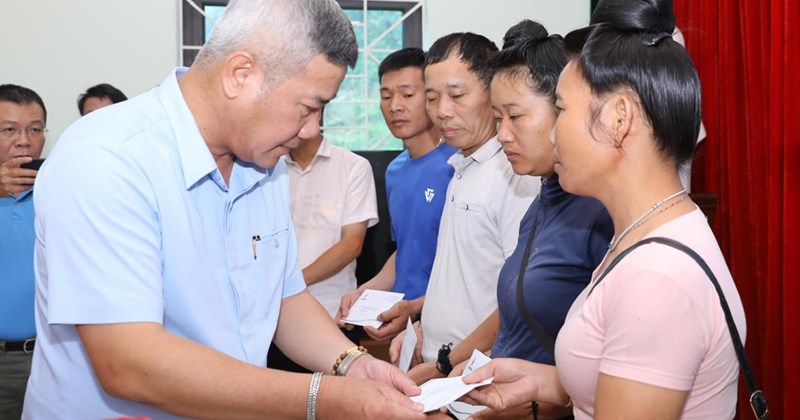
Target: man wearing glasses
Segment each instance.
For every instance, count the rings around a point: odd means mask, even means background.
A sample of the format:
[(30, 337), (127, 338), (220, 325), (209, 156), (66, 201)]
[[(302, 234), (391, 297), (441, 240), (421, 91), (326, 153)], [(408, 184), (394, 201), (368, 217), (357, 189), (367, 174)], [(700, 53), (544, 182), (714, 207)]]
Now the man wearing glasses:
[(33, 251), (34, 247), (34, 213), (32, 187), (38, 170), (20, 167), (38, 158), (43, 148), (46, 119), (46, 109), (40, 96), (32, 90), (19, 86), (7, 84), (0, 86), (0, 379), (0, 419), (20, 419), (26, 385), (29, 376), (33, 349), (35, 344)]

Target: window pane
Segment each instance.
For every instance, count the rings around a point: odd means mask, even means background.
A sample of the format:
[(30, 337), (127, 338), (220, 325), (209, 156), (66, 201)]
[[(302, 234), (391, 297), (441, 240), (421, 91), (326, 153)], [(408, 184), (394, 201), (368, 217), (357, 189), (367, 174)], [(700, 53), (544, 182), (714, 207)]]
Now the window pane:
[(369, 126), (369, 141), (368, 150), (403, 150), (403, 145), (402, 141), (393, 137), (386, 125), (378, 104), (370, 105), (369, 112), (370, 123)]
[[(403, 11), (385, 10), (369, 10), (368, 36), (372, 41), (381, 35), (402, 17)], [(401, 24), (395, 28), (386, 36), (380, 40), (370, 48), (379, 49), (383, 49), (396, 50), (402, 48), (403, 44), (403, 25)]]
[(365, 98), (364, 85), (364, 78), (345, 77), (341, 85), (336, 98), (330, 107), (340, 101), (354, 101), (352, 100), (364, 101), (369, 98)]
[(323, 123), (325, 127), (331, 127), (352, 126), (363, 127), (366, 120), (365, 114), (367, 105), (364, 103), (339, 103), (334, 106), (326, 106), (324, 113)]
[(352, 150), (366, 150), (364, 138), (365, 138), (363, 130), (346, 129), (347, 130), (325, 129), (324, 132), (325, 137), (330, 143)]

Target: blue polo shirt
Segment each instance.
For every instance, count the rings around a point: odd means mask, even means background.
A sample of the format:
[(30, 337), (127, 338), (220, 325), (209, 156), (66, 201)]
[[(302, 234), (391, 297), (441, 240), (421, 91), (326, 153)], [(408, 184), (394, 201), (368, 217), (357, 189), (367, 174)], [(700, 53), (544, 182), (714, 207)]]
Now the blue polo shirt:
[(556, 337), (573, 302), (590, 281), (593, 272), (603, 259), (613, 234), (613, 224), (609, 214), (602, 204), (595, 199), (573, 195), (563, 190), (558, 181), (558, 176), (554, 175), (544, 183), (540, 193), (533, 202), (521, 221), (519, 239), (515, 250), (502, 267), (498, 280), (497, 293), (501, 327), (492, 347), (492, 357), (514, 357), (540, 363), (555, 364), (554, 357), (542, 348), (521, 315), (517, 303), (517, 282), (525, 247), (534, 224), (536, 225), (532, 246), (524, 276), (524, 299), (528, 311), (552, 337)]
[[(38, 339), (22, 417), (29, 419), (69, 418), (92, 419), (130, 416), (162, 419), (174, 417), (148, 406), (106, 395), (95, 377), (87, 355), (76, 332), (75, 325), (138, 322), (160, 323), (170, 332), (254, 365), (264, 366), (278, 318), (281, 299), (302, 291), (305, 286), (297, 260), (296, 247), (289, 209), (288, 176), (284, 162), (269, 170), (236, 161), (226, 186), (177, 84), (181, 69), (156, 88), (133, 99), (92, 113), (68, 127), (40, 172), (34, 195), (36, 210), (36, 306)], [(141, 350), (159, 358), (159, 349), (142, 342)]]
[(34, 283), (33, 252), (35, 239), (34, 226), (34, 211), (32, 189), (15, 196), (0, 198), (0, 340), (22, 340), (35, 336), (34, 311)]
[(443, 143), (430, 152), (415, 159), (411, 158), (407, 149), (400, 153), (387, 167), (386, 176), (387, 201), (391, 220), (392, 239), (397, 243), (396, 262), (396, 276), (392, 291), (405, 293), (405, 299), (412, 300), (424, 295), (426, 291), (435, 255), (440, 221), (445, 201), (447, 187), (453, 175), (454, 168), (446, 162), (457, 150)]

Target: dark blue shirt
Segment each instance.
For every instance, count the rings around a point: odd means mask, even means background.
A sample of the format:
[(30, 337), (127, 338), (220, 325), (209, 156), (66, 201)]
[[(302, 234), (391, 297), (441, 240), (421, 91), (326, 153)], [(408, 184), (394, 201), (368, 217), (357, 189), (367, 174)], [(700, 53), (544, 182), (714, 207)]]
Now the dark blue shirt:
[(524, 298), (529, 313), (552, 337), (556, 337), (573, 302), (589, 282), (593, 271), (603, 259), (613, 234), (613, 226), (610, 216), (602, 204), (594, 199), (573, 195), (564, 191), (555, 175), (545, 182), (540, 193), (533, 202), (521, 221), (519, 240), (513, 253), (506, 261), (499, 275), (497, 294), (501, 326), (492, 348), (492, 357), (513, 357), (541, 363), (554, 364), (553, 356), (541, 347), (521, 315), (517, 303), (517, 282), (522, 258), (532, 227), (536, 224), (533, 242), (524, 276)]
[(387, 200), (391, 221), (392, 238), (397, 242), (396, 265), (396, 277), (392, 291), (404, 293), (407, 300), (415, 299), (425, 294), (434, 260), (441, 216), (445, 200), (447, 188), (454, 171), (453, 167), (447, 163), (448, 158), (455, 153), (455, 149), (443, 143), (425, 155), (412, 159), (406, 150), (396, 157), (387, 168), (386, 175)]

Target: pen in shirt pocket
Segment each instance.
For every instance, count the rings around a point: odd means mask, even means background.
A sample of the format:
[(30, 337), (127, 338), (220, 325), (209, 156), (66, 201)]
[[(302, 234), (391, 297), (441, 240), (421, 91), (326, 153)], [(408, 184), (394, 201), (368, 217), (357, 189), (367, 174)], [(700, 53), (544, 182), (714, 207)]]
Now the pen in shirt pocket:
[(257, 242), (261, 240), (261, 239), (260, 235), (253, 235), (252, 238), (252, 243), (253, 259), (256, 260), (257, 258), (257, 251), (256, 253), (257, 247)]

